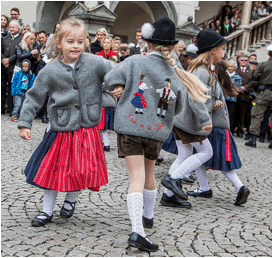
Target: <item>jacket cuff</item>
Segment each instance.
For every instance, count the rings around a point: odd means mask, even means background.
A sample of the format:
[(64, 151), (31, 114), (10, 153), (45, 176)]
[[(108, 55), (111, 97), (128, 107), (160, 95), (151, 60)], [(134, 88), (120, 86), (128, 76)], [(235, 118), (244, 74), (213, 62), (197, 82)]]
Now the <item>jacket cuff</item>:
[(19, 130), (21, 127), (25, 127), (26, 128), (31, 129), (32, 126), (31, 123), (25, 122), (26, 121), (21, 121), (19, 120), (17, 127)]
[(208, 119), (204, 119), (200, 121), (202, 127), (206, 125), (212, 124), (212, 122), (210, 118)]

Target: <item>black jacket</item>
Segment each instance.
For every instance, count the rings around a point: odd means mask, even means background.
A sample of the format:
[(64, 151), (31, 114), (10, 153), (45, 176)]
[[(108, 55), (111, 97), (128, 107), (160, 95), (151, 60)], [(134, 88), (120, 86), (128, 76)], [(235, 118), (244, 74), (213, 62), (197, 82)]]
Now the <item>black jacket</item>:
[(102, 51), (103, 47), (101, 46), (100, 41), (96, 40), (95, 42), (91, 43), (90, 48), (91, 46), (91, 53), (96, 54), (98, 52)]

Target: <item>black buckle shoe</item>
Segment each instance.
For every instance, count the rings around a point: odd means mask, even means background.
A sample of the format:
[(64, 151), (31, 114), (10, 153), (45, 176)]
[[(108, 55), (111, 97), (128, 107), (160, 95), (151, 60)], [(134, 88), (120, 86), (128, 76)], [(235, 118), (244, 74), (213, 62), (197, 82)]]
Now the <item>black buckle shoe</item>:
[[(48, 223), (52, 220), (53, 216), (53, 214), (50, 216), (46, 213), (42, 211), (43, 212), (41, 212), (32, 220), (31, 225), (34, 227), (41, 227)], [(40, 216), (44, 216), (47, 218), (45, 219), (37, 218)]]
[(150, 242), (146, 239), (140, 235), (135, 232), (133, 232), (130, 236), (128, 240), (128, 242), (129, 246), (137, 248), (140, 250), (148, 252), (155, 252), (159, 250), (159, 248), (157, 244), (154, 244)]
[(242, 186), (240, 189), (238, 194), (236, 198), (235, 205), (238, 206), (242, 204), (245, 204), (247, 201), (247, 199), (250, 193), (249, 189), (245, 186)]
[(245, 145), (247, 146), (256, 148), (256, 136), (251, 134), (251, 138), (250, 141), (246, 142)]
[(146, 228), (152, 228), (153, 226), (153, 218), (151, 219), (149, 219), (143, 216), (142, 218), (143, 222), (143, 227)]
[(212, 196), (212, 191), (211, 189), (207, 191), (204, 191), (198, 188), (196, 190), (192, 191), (188, 191), (187, 193), (189, 196), (198, 197), (211, 198)]
[(60, 211), (60, 216), (63, 218), (69, 218), (73, 216), (75, 207), (76, 201), (74, 202), (70, 202), (66, 200), (63, 202), (66, 203), (71, 204), (69, 205), (73, 208), (70, 210), (69, 210), (63, 207), (65, 206), (63, 205)]
[(162, 179), (161, 182), (167, 189), (171, 190), (174, 194), (175, 195), (179, 198), (183, 200), (188, 200), (188, 196), (183, 192), (182, 187), (181, 179), (174, 179), (169, 175)]
[(163, 162), (164, 161), (163, 156), (162, 158), (159, 154), (157, 160), (159, 162)]
[(104, 151), (106, 152), (110, 152), (110, 146), (104, 146)]
[(187, 175), (183, 178), (182, 179), (183, 183), (188, 184), (192, 184), (196, 181), (194, 180), (189, 176), (191, 175)]
[(174, 195), (172, 197), (168, 197), (164, 192), (160, 201), (160, 203), (162, 206), (171, 207), (175, 207), (184, 208), (188, 209), (192, 207), (191, 203), (184, 201), (178, 198)]

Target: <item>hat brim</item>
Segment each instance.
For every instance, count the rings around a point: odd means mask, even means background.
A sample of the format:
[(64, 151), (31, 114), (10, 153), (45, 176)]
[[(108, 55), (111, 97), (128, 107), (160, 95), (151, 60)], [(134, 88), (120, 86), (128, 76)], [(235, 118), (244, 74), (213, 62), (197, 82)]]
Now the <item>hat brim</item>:
[(160, 45), (176, 45), (178, 42), (178, 40), (168, 40), (152, 39), (148, 39), (142, 36), (142, 39), (146, 40), (145, 41)]
[(183, 56), (188, 57), (189, 56), (194, 58), (198, 57), (198, 55), (190, 52), (188, 52)]
[(209, 51), (210, 50), (216, 47), (224, 44), (228, 42), (225, 38), (221, 38), (223, 39), (216, 44), (211, 46), (209, 46), (204, 48), (198, 49), (197, 53), (198, 55)]

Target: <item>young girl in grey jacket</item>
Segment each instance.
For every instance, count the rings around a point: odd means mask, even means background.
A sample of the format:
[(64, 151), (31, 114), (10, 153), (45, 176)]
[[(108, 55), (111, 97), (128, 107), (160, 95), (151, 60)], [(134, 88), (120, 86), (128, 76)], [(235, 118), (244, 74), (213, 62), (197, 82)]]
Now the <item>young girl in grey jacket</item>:
[(104, 82), (111, 88), (116, 90), (111, 92), (120, 98), (116, 111), (114, 129), (118, 135), (118, 153), (119, 157), (125, 157), (129, 173), (130, 186), (128, 191), (127, 200), (128, 211), (132, 226), (132, 233), (128, 241), (129, 245), (138, 249), (152, 252), (158, 250), (158, 245), (151, 243), (145, 234), (143, 226), (149, 228), (153, 228), (153, 210), (157, 192), (154, 174), (154, 166), (162, 145), (170, 133), (172, 127), (174, 115), (178, 114), (181, 110), (182, 99), (181, 96), (185, 93), (187, 88), (192, 99), (195, 99), (200, 102), (206, 102), (207, 96), (203, 94), (208, 90), (197, 78), (189, 73), (183, 71), (177, 67), (173, 58), (170, 53), (177, 42), (175, 39), (175, 25), (168, 17), (164, 17), (152, 24), (144, 24), (142, 28), (143, 37), (147, 42), (149, 55), (135, 55), (116, 65), (106, 77)]
[(20, 131), (20, 137), (30, 141), (32, 124), (36, 111), (42, 107), (44, 100), (48, 95), (48, 110), (51, 128), (33, 154), (24, 172), (28, 183), (44, 189), (44, 197), (43, 210), (32, 221), (32, 226), (38, 227), (43, 226), (52, 220), (54, 205), (58, 191), (67, 192), (64, 203), (59, 214), (64, 218), (70, 218), (73, 214), (77, 197), (82, 189), (87, 188), (98, 192), (99, 187), (108, 183), (105, 155), (99, 131), (97, 126), (101, 118), (102, 102), (102, 84), (105, 74), (112, 69), (112, 63), (98, 56), (87, 53), (82, 53), (86, 47), (86, 33), (83, 21), (75, 18), (69, 18), (61, 23), (58, 31), (54, 34), (51, 49), (55, 48), (53, 60), (45, 66), (38, 75), (33, 86), (27, 93), (18, 124)]

